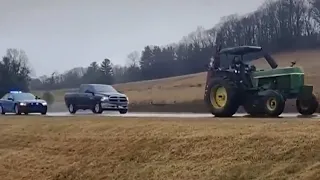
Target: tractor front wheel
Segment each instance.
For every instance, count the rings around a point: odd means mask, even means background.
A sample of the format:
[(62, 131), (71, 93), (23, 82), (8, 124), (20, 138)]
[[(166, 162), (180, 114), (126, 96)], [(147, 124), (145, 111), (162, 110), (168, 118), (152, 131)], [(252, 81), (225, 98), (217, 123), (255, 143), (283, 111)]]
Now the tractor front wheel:
[(267, 116), (272, 117), (276, 117), (283, 113), (285, 106), (285, 100), (283, 96), (279, 93), (277, 91), (269, 90), (268, 90), (263, 97), (264, 113)]
[(312, 96), (310, 99), (303, 100), (298, 98), (296, 101), (296, 104), (297, 110), (300, 114), (305, 115), (310, 115), (314, 114), (317, 110), (319, 105), (319, 103), (315, 95), (313, 93)]
[(238, 109), (240, 103), (238, 89), (235, 83), (230, 80), (226, 78), (218, 78), (212, 80), (208, 87), (208, 93), (206, 93), (205, 99), (206, 103), (208, 106), (211, 113), (217, 117), (230, 117), (234, 115)]

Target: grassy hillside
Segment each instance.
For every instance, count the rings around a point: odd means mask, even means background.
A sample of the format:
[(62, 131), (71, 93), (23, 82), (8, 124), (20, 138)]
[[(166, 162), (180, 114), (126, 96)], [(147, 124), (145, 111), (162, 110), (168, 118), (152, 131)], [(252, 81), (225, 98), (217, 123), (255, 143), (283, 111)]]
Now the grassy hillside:
[(77, 117), (63, 118), (59, 117), (47, 119), (43, 117), (3, 117), (0, 121), (0, 179), (6, 180), (23, 179), (43, 180), (48, 179), (62, 180), (73, 179), (150, 179), (180, 180), (199, 179), (222, 179), (226, 180), (243, 179), (320, 179), (319, 153), (320, 149), (320, 130), (319, 122), (310, 120), (279, 119), (273, 120), (267, 119), (263, 121), (243, 119), (226, 119), (222, 121), (209, 119), (184, 119), (180, 120), (168, 119), (149, 119), (141, 120), (134, 118), (126, 119), (98, 117)]
[[(206, 73), (199, 73), (188, 75), (162, 79), (147, 81), (143, 81), (131, 83), (117, 84), (115, 87), (129, 96), (130, 102), (134, 105), (139, 105), (144, 107), (150, 103), (159, 104), (175, 104), (180, 107), (177, 109), (185, 109), (194, 108), (193, 103), (200, 105), (202, 105)], [(319, 71), (320, 67), (320, 52), (319, 48), (314, 50), (309, 50), (292, 52), (288, 52), (272, 55), (277, 61), (280, 66), (290, 66), (292, 61), (297, 61), (297, 66), (301, 66), (304, 70), (306, 74), (306, 80), (307, 84), (313, 84), (315, 87), (315, 91), (318, 96), (320, 93), (320, 75)], [(63, 101), (63, 97), (64, 93), (70, 91), (70, 90), (62, 90), (52, 91), (55, 95), (56, 101)], [(263, 60), (258, 60), (254, 62), (258, 68), (268, 67), (267, 63)], [(175, 106), (168, 106), (167, 109), (175, 108)], [(35, 94), (40, 94), (43, 92), (36, 91)]]

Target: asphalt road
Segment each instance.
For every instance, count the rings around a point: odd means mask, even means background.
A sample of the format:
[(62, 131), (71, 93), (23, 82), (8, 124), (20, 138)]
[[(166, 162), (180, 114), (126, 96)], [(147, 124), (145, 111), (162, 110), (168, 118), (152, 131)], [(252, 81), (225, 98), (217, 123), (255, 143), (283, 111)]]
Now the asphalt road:
[[(207, 113), (178, 113), (167, 112), (169, 113), (161, 112), (129, 112), (126, 114), (121, 114), (118, 112), (106, 111), (102, 114), (96, 115), (98, 114), (93, 114), (91, 110), (83, 111), (79, 111), (74, 115), (71, 114), (67, 111), (66, 111), (65, 107), (60, 104), (57, 104), (57, 107), (60, 107), (60, 109), (55, 108), (50, 110), (49, 111), (46, 116), (51, 117), (60, 117), (81, 116), (96, 116), (117, 117), (139, 117), (144, 118), (153, 117), (174, 118), (210, 118), (210, 117), (214, 118), (213, 114)], [(284, 113), (279, 117), (288, 118), (302, 118), (301, 114), (295, 113)], [(316, 114), (312, 116), (306, 117), (304, 118), (313, 118), (320, 119), (320, 114), (316, 113)], [(248, 115), (244, 113), (238, 113), (233, 116), (236, 117), (243, 117)], [(39, 114), (28, 114), (31, 115), (41, 115)]]
[[(210, 117), (214, 118), (214, 116), (209, 113), (175, 113), (169, 112), (165, 113), (159, 112), (130, 112), (130, 111), (126, 114), (122, 115), (118, 112), (114, 112), (106, 111), (102, 114), (100, 115), (96, 115), (91, 112), (93, 111), (78, 111), (75, 115), (71, 115), (66, 109), (65, 104), (62, 102), (55, 102), (51, 107), (48, 112), (47, 116), (58, 116), (62, 117), (73, 116), (81, 116), (85, 115), (90, 116), (99, 116), (120, 117), (139, 117), (143, 118), (152, 117), (175, 118), (206, 118)], [(296, 113), (283, 113), (280, 117), (287, 118), (299, 118), (303, 117), (300, 114)], [(315, 115), (308, 117), (304, 117), (307, 118), (313, 118), (320, 119), (320, 114), (316, 113)], [(239, 113), (234, 115), (236, 117), (242, 117), (248, 115), (244, 113)]]
[[(153, 117), (174, 118), (206, 118), (210, 117), (214, 118), (213, 114), (205, 113), (206, 114), (200, 113), (163, 113), (143, 112), (136, 113), (132, 112), (128, 112), (127, 114), (121, 114), (117, 112), (113, 112), (107, 111), (102, 114), (98, 114), (98, 115), (94, 114), (90, 111), (80, 111), (73, 115), (68, 112), (50, 112), (46, 115), (48, 116), (55, 117), (60, 117), (81, 116), (85, 116), (83, 115), (92, 116), (96, 116), (117, 117), (139, 117), (144, 118)], [(296, 113), (284, 113), (279, 117), (288, 118), (314, 118), (318, 119), (320, 118), (320, 114), (316, 114), (312, 116), (301, 116), (300, 114)], [(242, 117), (247, 116), (247, 114), (243, 113), (235, 114), (234, 117)]]

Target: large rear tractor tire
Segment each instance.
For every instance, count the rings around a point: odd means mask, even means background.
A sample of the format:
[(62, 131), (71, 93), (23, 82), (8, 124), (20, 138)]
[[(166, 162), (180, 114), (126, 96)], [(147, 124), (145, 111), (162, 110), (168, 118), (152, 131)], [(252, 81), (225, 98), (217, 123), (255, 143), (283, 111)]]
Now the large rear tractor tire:
[(310, 99), (304, 100), (298, 98), (296, 101), (296, 104), (297, 110), (300, 114), (305, 115), (310, 115), (314, 114), (317, 110), (318, 109), (319, 103), (315, 95), (313, 93), (312, 96)]
[(267, 90), (269, 91), (266, 91), (264, 96), (262, 98), (264, 113), (266, 116), (271, 117), (277, 117), (283, 113), (285, 106), (285, 100), (283, 96), (279, 93), (277, 91), (271, 90)]
[(205, 97), (205, 101), (208, 106), (210, 112), (217, 117), (230, 117), (234, 115), (238, 109), (240, 105), (240, 97), (241, 97), (238, 89), (235, 83), (230, 80), (226, 78), (222, 79), (223, 78), (216, 78), (218, 79), (214, 79), (209, 83), (208, 88), (208, 92), (207, 92)]

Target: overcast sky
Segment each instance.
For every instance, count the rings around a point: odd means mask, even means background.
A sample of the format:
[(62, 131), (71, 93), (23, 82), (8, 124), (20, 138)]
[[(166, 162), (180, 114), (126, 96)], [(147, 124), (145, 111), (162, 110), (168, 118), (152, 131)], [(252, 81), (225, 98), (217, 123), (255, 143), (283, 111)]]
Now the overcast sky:
[(263, 0), (159, 0), (37, 0), (1, 0), (0, 13), (0, 55), (3, 56), (7, 48), (19, 48), (25, 50), (29, 58), (30, 63), (38, 76), (45, 74), (49, 74), (54, 71), (63, 72), (71, 68), (81, 66), (87, 66), (93, 61), (101, 62), (105, 58), (111, 59), (114, 64), (124, 64), (126, 61), (126, 56), (131, 52), (137, 50), (141, 51), (145, 45), (151, 44), (158, 45), (164, 45), (179, 41), (182, 37), (195, 30), (197, 26), (202, 26), (206, 28), (211, 28), (219, 21), (220, 17), (235, 13), (243, 14), (255, 10), (258, 6), (262, 4)]

